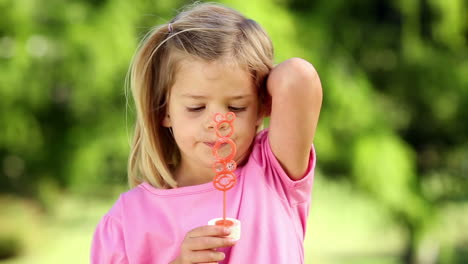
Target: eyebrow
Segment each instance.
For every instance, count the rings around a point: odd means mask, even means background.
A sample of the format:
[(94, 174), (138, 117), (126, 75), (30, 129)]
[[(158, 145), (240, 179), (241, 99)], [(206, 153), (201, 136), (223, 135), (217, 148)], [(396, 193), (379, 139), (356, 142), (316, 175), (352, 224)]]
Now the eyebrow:
[[(250, 94), (246, 94), (244, 95), (239, 95), (227, 97), (227, 98), (233, 100), (237, 100), (252, 97), (252, 95)], [(199, 99), (206, 99), (207, 97), (208, 96), (203, 96), (187, 94), (182, 94), (181, 96), (186, 98)]]

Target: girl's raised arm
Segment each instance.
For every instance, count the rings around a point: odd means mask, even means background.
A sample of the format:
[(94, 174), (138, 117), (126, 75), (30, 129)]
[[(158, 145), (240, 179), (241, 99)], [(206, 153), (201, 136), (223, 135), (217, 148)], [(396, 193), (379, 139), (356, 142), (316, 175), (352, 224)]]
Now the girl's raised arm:
[(293, 180), (298, 180), (302, 178), (307, 169), (311, 145), (312, 145), (317, 125), (322, 102), (322, 89), (319, 77), (314, 67), (308, 61), (298, 58), (291, 58), (277, 65), (270, 73), (267, 83), (267, 89), (272, 98), (269, 134), (269, 142), (274, 154), (289, 176)]

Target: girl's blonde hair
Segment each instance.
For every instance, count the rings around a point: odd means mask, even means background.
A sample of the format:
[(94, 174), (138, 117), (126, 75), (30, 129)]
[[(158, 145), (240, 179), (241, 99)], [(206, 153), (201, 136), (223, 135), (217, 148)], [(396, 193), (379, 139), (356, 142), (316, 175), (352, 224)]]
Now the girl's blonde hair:
[(177, 184), (171, 173), (176, 167), (180, 161), (180, 154), (170, 129), (162, 126), (162, 121), (166, 114), (166, 107), (170, 94), (170, 89), (174, 83), (178, 63), (185, 58), (194, 57), (209, 62), (217, 60), (232, 62), (248, 71), (252, 77), (253, 83), (257, 87), (260, 105), (265, 105), (267, 94), (265, 85), (266, 78), (273, 66), (273, 48), (270, 40), (266, 33), (255, 21), (246, 18), (238, 12), (218, 4), (208, 3), (196, 3), (183, 10), (167, 24), (162, 25), (151, 30), (141, 42), (133, 59), (127, 78), (130, 77), (130, 87), (135, 102), (136, 112), (136, 122), (133, 140), (128, 165), (128, 178), (131, 188), (145, 181), (157, 188), (176, 188)]

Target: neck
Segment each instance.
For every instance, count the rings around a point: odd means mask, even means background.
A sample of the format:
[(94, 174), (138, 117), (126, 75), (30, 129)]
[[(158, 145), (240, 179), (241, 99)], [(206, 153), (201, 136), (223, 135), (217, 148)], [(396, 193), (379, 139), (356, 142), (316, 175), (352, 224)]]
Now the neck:
[(196, 185), (203, 184), (210, 182), (213, 180), (214, 174), (213, 170), (211, 168), (207, 168), (206, 170), (199, 171), (189, 170), (188, 168), (184, 168), (182, 165), (175, 170), (174, 175), (177, 182), (177, 186), (179, 187), (183, 187)]

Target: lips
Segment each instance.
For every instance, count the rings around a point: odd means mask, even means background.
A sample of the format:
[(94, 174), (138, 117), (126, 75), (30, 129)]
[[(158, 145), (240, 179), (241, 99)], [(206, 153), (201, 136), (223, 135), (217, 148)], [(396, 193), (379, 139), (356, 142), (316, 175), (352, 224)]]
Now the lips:
[(204, 142), (204, 144), (212, 148), (215, 144), (216, 143), (208, 142)]
[[(211, 148), (213, 148), (216, 143), (217, 142), (203, 142), (203, 143)], [(223, 146), (227, 145), (227, 143), (223, 143), (219, 146), (221, 147), (225, 147)]]

